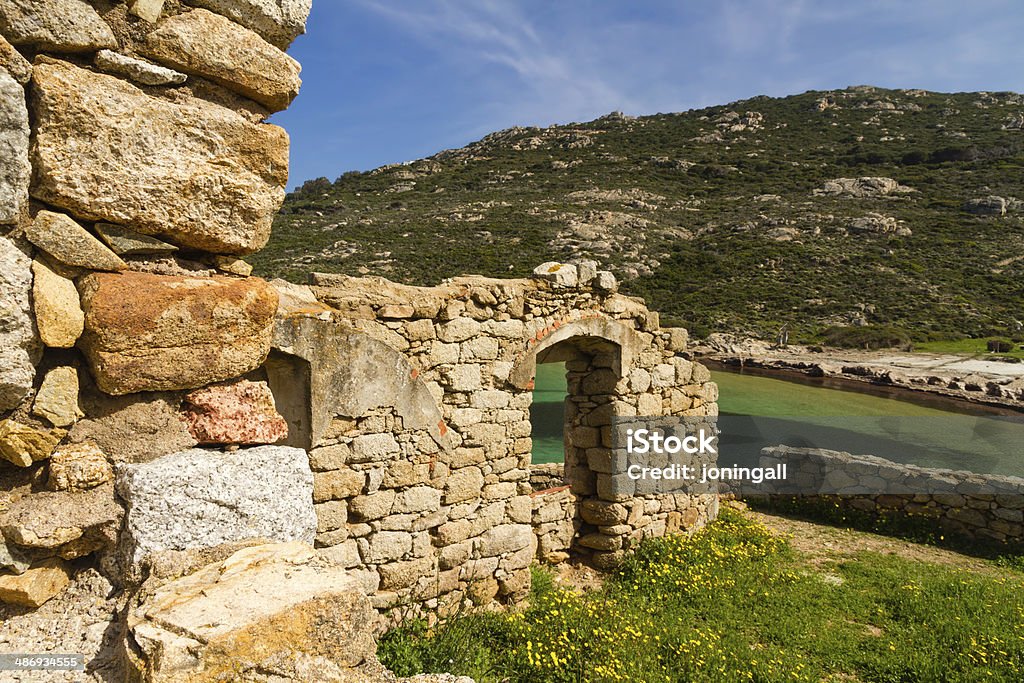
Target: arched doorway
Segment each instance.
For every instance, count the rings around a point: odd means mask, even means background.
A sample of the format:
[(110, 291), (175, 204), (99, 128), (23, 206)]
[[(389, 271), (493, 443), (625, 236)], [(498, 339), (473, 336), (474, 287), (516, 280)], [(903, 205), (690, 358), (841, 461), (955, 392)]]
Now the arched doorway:
[[(633, 361), (636, 333), (628, 327), (606, 319), (597, 318), (573, 322), (558, 329), (534, 345), (515, 366), (511, 379), (531, 388), (538, 369), (546, 364), (563, 364), (566, 374), (563, 435), (564, 462), (560, 481), (541, 476), (535, 480), (534, 524), (539, 536), (538, 556), (548, 561), (557, 561), (572, 556), (594, 564), (608, 566), (618, 560), (632, 530), (626, 523), (626, 508), (615, 501), (617, 495), (610, 483), (615, 472), (614, 452), (611, 446), (611, 428), (614, 417), (630, 414), (628, 405), (620, 399), (629, 392), (629, 381), (623, 377)], [(539, 469), (549, 472), (550, 466)]]

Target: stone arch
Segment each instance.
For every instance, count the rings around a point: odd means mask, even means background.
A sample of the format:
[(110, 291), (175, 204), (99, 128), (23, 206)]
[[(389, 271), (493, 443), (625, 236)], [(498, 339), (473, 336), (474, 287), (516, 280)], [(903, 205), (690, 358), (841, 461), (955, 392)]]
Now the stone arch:
[[(561, 345), (563, 350), (568, 347), (581, 348), (603, 344), (610, 344), (617, 348), (616, 364), (613, 369), (621, 376), (631, 367), (642, 343), (634, 330), (621, 323), (602, 317), (594, 316), (552, 326), (527, 343), (529, 348), (515, 363), (508, 379), (516, 387), (522, 389), (531, 389), (538, 362), (553, 362), (561, 359), (557, 357), (558, 350), (554, 347)], [(573, 345), (563, 345), (568, 340), (574, 340)]]
[[(559, 539), (570, 553), (598, 564), (611, 564), (617, 560), (626, 541), (620, 528), (627, 519), (617, 519), (623, 506), (615, 505), (611, 483), (614, 472), (614, 456), (609, 439), (614, 418), (636, 413), (624, 400), (629, 392), (627, 376), (642, 347), (640, 335), (628, 326), (609, 319), (594, 317), (570, 322), (549, 330), (517, 360), (510, 375), (510, 382), (518, 388), (532, 389), (538, 363), (565, 362), (567, 371), (567, 392), (564, 431), (564, 487), (542, 490), (537, 495), (557, 496), (563, 508), (563, 536)], [(543, 558), (549, 549), (542, 547), (540, 553)], [(565, 537), (570, 529), (572, 538)], [(545, 544), (544, 534), (539, 543)]]

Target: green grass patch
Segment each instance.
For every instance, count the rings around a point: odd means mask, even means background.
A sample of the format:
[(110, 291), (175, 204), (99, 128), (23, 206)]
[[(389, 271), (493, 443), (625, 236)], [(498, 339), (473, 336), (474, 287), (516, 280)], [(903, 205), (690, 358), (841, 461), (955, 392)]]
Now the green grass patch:
[(983, 338), (969, 338), (953, 340), (933, 341), (918, 343), (914, 345), (914, 351), (933, 353), (943, 353), (972, 356), (998, 357), (996, 356), (1024, 359), (1024, 350), (1020, 342), (1013, 342), (1014, 347), (1011, 351), (997, 354), (988, 351), (988, 341), (996, 339), (1004, 339), (1001, 337), (987, 337)]
[(602, 589), (584, 594), (559, 586), (543, 573), (537, 575), (529, 607), (514, 613), (455, 616), (431, 628), (418, 621), (384, 635), (378, 653), (399, 675), (443, 671), (472, 676), (479, 682), (676, 681), (718, 682), (851, 681), (1018, 682), (1024, 673), (1024, 576), (1009, 562), (990, 574), (863, 552), (846, 559), (810, 564), (790, 548), (786, 540), (737, 512), (724, 509), (720, 519), (690, 538), (678, 536), (644, 542)]

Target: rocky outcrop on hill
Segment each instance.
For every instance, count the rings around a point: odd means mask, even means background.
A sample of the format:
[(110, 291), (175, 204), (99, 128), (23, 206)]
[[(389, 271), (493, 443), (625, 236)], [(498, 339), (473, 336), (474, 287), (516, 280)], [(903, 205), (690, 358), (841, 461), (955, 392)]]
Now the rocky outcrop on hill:
[(814, 195), (831, 196), (847, 196), (857, 198), (878, 197), (903, 194), (915, 191), (913, 189), (899, 184), (895, 179), (884, 177), (861, 177), (857, 178), (839, 178), (827, 181), (819, 188), (814, 190)]

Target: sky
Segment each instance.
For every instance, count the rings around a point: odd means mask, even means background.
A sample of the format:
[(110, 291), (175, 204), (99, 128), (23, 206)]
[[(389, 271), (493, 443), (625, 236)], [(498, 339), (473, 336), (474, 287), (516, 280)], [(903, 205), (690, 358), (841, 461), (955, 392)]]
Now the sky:
[(494, 131), (515, 126), (541, 126), (591, 120), (615, 110), (631, 115), (686, 111), (761, 95), (781, 96), (858, 84), (943, 91), (1024, 91), (1024, 1), (1007, 0), (314, 0), (306, 35), (299, 37), (288, 52), (303, 64), (303, 89), (289, 110), (271, 119), (288, 130), (292, 139), (290, 189), (316, 176), (334, 179), (345, 172), (426, 157), (444, 149), (461, 147)]

